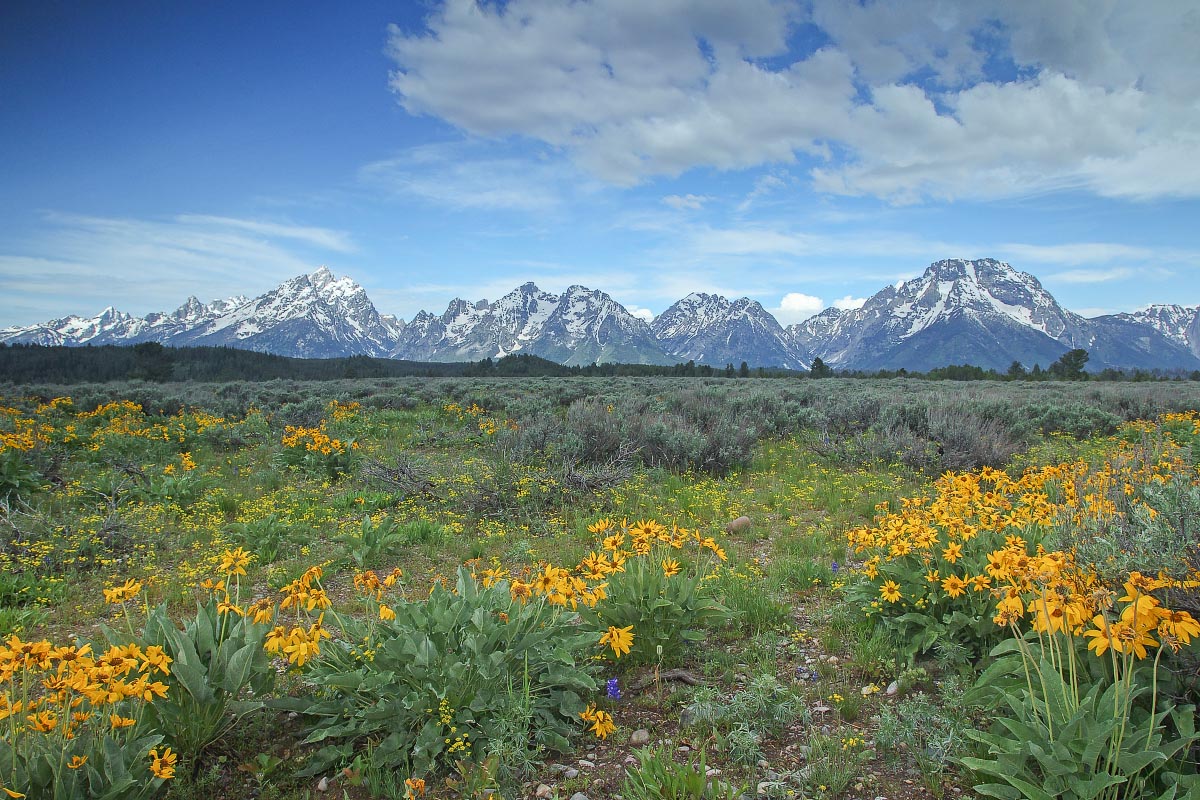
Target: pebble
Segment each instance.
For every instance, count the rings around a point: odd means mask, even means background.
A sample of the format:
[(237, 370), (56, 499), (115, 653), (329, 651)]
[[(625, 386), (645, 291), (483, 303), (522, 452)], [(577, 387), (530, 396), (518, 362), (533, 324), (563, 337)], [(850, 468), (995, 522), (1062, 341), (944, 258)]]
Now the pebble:
[(898, 692), (898, 682), (894, 680), (886, 687), (885, 694), (888, 696), (895, 696)]
[(571, 796), (570, 800), (589, 800), (588, 796), (581, 792), (577, 792)]
[(326, 777), (322, 777), (318, 782), (316, 788), (318, 792), (324, 792), (328, 791), (329, 787), (329, 779)]
[(578, 769), (572, 768), (567, 768), (562, 771), (562, 775), (565, 780), (570, 780), (576, 778), (580, 773)]
[(628, 766), (638, 765), (638, 760), (634, 755), (629, 755), (625, 758), (624, 763), (627, 767)]
[(540, 800), (549, 800), (553, 795), (553, 789), (549, 786), (545, 784), (539, 784), (536, 789), (534, 796)]
[(595, 769), (595, 763), (584, 759), (577, 762), (579, 767), (586, 769)]
[(834, 655), (830, 655), (825, 662), (831, 665), (836, 665), (840, 663), (840, 659)]
[(648, 729), (638, 729), (631, 734), (629, 742), (631, 746), (643, 746), (649, 743), (650, 737)]
[(723, 772), (718, 768), (713, 767), (706, 769), (706, 777), (709, 778), (719, 777)]
[(761, 759), (757, 762), (757, 766), (764, 769), (768, 768), (771, 764), (765, 759)]
[(677, 748), (677, 752), (686, 753), (690, 752), (691, 748), (686, 745), (682, 745)]

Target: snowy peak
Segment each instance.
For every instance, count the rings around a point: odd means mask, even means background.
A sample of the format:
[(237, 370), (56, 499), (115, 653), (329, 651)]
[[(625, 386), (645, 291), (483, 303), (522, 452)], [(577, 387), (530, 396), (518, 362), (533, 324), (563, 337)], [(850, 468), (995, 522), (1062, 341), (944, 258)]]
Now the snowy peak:
[(1188, 333), (1197, 327), (1198, 317), (1200, 317), (1200, 307), (1190, 307), (1174, 304), (1158, 304), (1130, 314), (1117, 314), (1115, 317), (1147, 325), (1169, 339), (1185, 346), (1192, 346), (1194, 334)]
[(744, 361), (757, 365), (801, 369), (807, 368), (811, 358), (806, 348), (798, 343), (758, 302), (745, 297), (732, 301), (722, 296), (704, 293), (692, 293), (673, 305), (656, 318), (651, 325), (653, 332), (669, 353), (680, 359), (719, 367)]

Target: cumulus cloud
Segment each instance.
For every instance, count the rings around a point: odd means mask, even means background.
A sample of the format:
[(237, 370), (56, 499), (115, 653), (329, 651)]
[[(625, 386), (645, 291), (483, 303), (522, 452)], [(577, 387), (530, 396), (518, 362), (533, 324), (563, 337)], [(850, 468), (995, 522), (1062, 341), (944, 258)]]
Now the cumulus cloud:
[(838, 300), (836, 300), (831, 304), (835, 307), (842, 310), (855, 310), (860, 308), (866, 303), (868, 298), (856, 298), (851, 295), (848, 295)]
[[(1080, 188), (1109, 197), (1200, 196), (1200, 47), (1200, 9), (1170, 0), (1141, 4), (1074, 1), (1045, 4), (985, 0), (852, 3), (816, 0), (805, 12), (783, 2), (593, 0), (568, 4), (521, 0), (496, 5), (451, 0), (427, 17), (424, 30), (390, 29), (391, 87), (408, 112), (443, 119), (474, 135), (497, 138), (515, 135), (549, 144), (607, 183), (626, 185), (703, 166), (724, 169), (803, 162), (816, 189), (831, 193), (880, 196), (902, 204), (927, 198), (996, 197)], [(817, 26), (825, 43), (814, 51), (787, 48), (801, 24)]]
[(651, 310), (635, 305), (626, 304), (624, 307), (633, 316), (643, 320), (648, 323), (652, 322), (656, 315)]
[(826, 305), (821, 298), (797, 292), (792, 292), (784, 295), (781, 299), (778, 307), (768, 310), (783, 326), (801, 322), (820, 312)]

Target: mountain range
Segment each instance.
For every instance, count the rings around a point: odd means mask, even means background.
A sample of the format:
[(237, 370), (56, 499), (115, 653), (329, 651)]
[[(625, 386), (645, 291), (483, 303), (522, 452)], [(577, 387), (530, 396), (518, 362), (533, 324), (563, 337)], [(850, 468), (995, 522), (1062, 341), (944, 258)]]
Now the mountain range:
[(690, 293), (647, 324), (604, 292), (576, 285), (555, 296), (528, 282), (495, 301), (454, 299), (440, 316), (422, 310), (408, 322), (378, 312), (362, 287), (347, 277), (336, 278), (327, 268), (293, 278), (253, 300), (240, 296), (203, 303), (192, 296), (174, 312), (135, 317), (108, 307), (95, 317), (70, 316), (36, 325), (0, 329), (0, 342), (71, 346), (157, 342), (173, 346), (228, 346), (295, 357), (321, 358), (363, 355), (421, 361), (473, 361), (525, 352), (568, 365), (614, 362), (668, 364), (690, 361), (721, 367), (731, 363), (804, 370), (817, 358), (837, 370), (918, 370), (967, 363), (1003, 371), (1013, 363), (1048, 366), (1071, 348), (1089, 351), (1088, 369), (1200, 370), (1200, 307), (1156, 305), (1135, 313), (1085, 318), (1063, 308), (1035, 277), (994, 259), (948, 259), (931, 264), (920, 278), (883, 288), (857, 309), (829, 308), (801, 323), (784, 327), (755, 300)]

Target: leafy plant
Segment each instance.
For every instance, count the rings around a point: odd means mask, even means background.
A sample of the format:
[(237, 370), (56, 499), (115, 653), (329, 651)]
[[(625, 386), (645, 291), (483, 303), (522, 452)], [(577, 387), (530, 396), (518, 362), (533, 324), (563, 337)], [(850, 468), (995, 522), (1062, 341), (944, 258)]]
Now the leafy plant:
[[(636, 636), (629, 658), (632, 664), (650, 663), (666, 653), (668, 659), (677, 659), (682, 652), (682, 644), (704, 641), (704, 629), (718, 626), (731, 619), (731, 611), (717, 600), (704, 578), (710, 565), (707, 558), (702, 557), (689, 564), (679, 560), (679, 551), (655, 539), (653, 544), (648, 544), (646, 555), (627, 559), (623, 571), (610, 574), (607, 578), (607, 599), (593, 608), (583, 609), (585, 622), (595, 629), (634, 627)], [(677, 568), (678, 572), (664, 568), (664, 562)]]
[(397, 548), (406, 543), (407, 537), (392, 518), (384, 517), (377, 521), (366, 515), (360, 525), (359, 531), (355, 534), (344, 534), (337, 537), (337, 541), (346, 544), (349, 548), (351, 558), (356, 566), (362, 569), (378, 565)]
[[(484, 588), (463, 568), (452, 591), (437, 584), (427, 598), (413, 602), (398, 598), (393, 607), (379, 605), (382, 619), (365, 622), (341, 616), (342, 638), (326, 644), (304, 673), (316, 690), (318, 696), (284, 703), (314, 719), (306, 742), (322, 745), (304, 774), (315, 774), (350, 761), (355, 751), (369, 742), (378, 742), (372, 755), (377, 764), (410, 765), (416, 774), (425, 774), (456, 761), (484, 758), (495, 740), (511, 740), (518, 735), (528, 738), (530, 747), (561, 751), (568, 747), (567, 737), (579, 730), (582, 696), (597, 689), (582, 654), (595, 649), (595, 635), (576, 626), (577, 616), (537, 598), (526, 603), (514, 598), (505, 580)], [(516, 735), (513, 724), (526, 719), (526, 730)], [(528, 691), (510, 692), (508, 687), (527, 685)]]
[[(1063, 673), (1054, 659), (1026, 649), (1015, 639), (998, 646), (992, 655), (1005, 656), (982, 676), (981, 685), (993, 684), (1003, 700), (1003, 712), (990, 732), (968, 730), (966, 735), (988, 747), (988, 758), (962, 757), (962, 764), (1000, 782), (975, 785), (975, 791), (1004, 800), (1066, 798), (1169, 798), (1200, 790), (1200, 776), (1182, 774), (1178, 761), (1198, 739), (1193, 706), (1156, 711), (1136, 709), (1133, 701), (1146, 690), (1132, 679), (1084, 683), (1080, 672)], [(998, 681), (1004, 675), (1031, 676), (1031, 680)]]
[(838, 796), (858, 775), (868, 756), (862, 740), (852, 736), (844, 739), (822, 733), (813, 733), (809, 740), (806, 773), (806, 782), (809, 788), (818, 792), (820, 796)]
[(643, 748), (633, 752), (638, 761), (638, 768), (628, 772), (619, 793), (628, 800), (733, 800), (740, 795), (741, 790), (719, 779), (707, 777), (706, 755), (701, 750), (698, 759), (682, 764), (674, 761), (669, 750), (649, 748)]
[[(151, 609), (146, 621), (144, 634), (137, 641), (142, 647), (159, 646), (172, 658), (168, 695), (149, 709), (148, 720), (183, 755), (194, 758), (236, 724), (241, 716), (263, 706), (264, 698), (273, 687), (275, 672), (263, 647), (268, 626), (222, 606), (216, 597), (210, 597), (205, 603), (197, 605), (196, 614), (180, 628), (169, 618), (165, 605)], [(121, 637), (107, 628), (106, 635), (112, 641)]]

